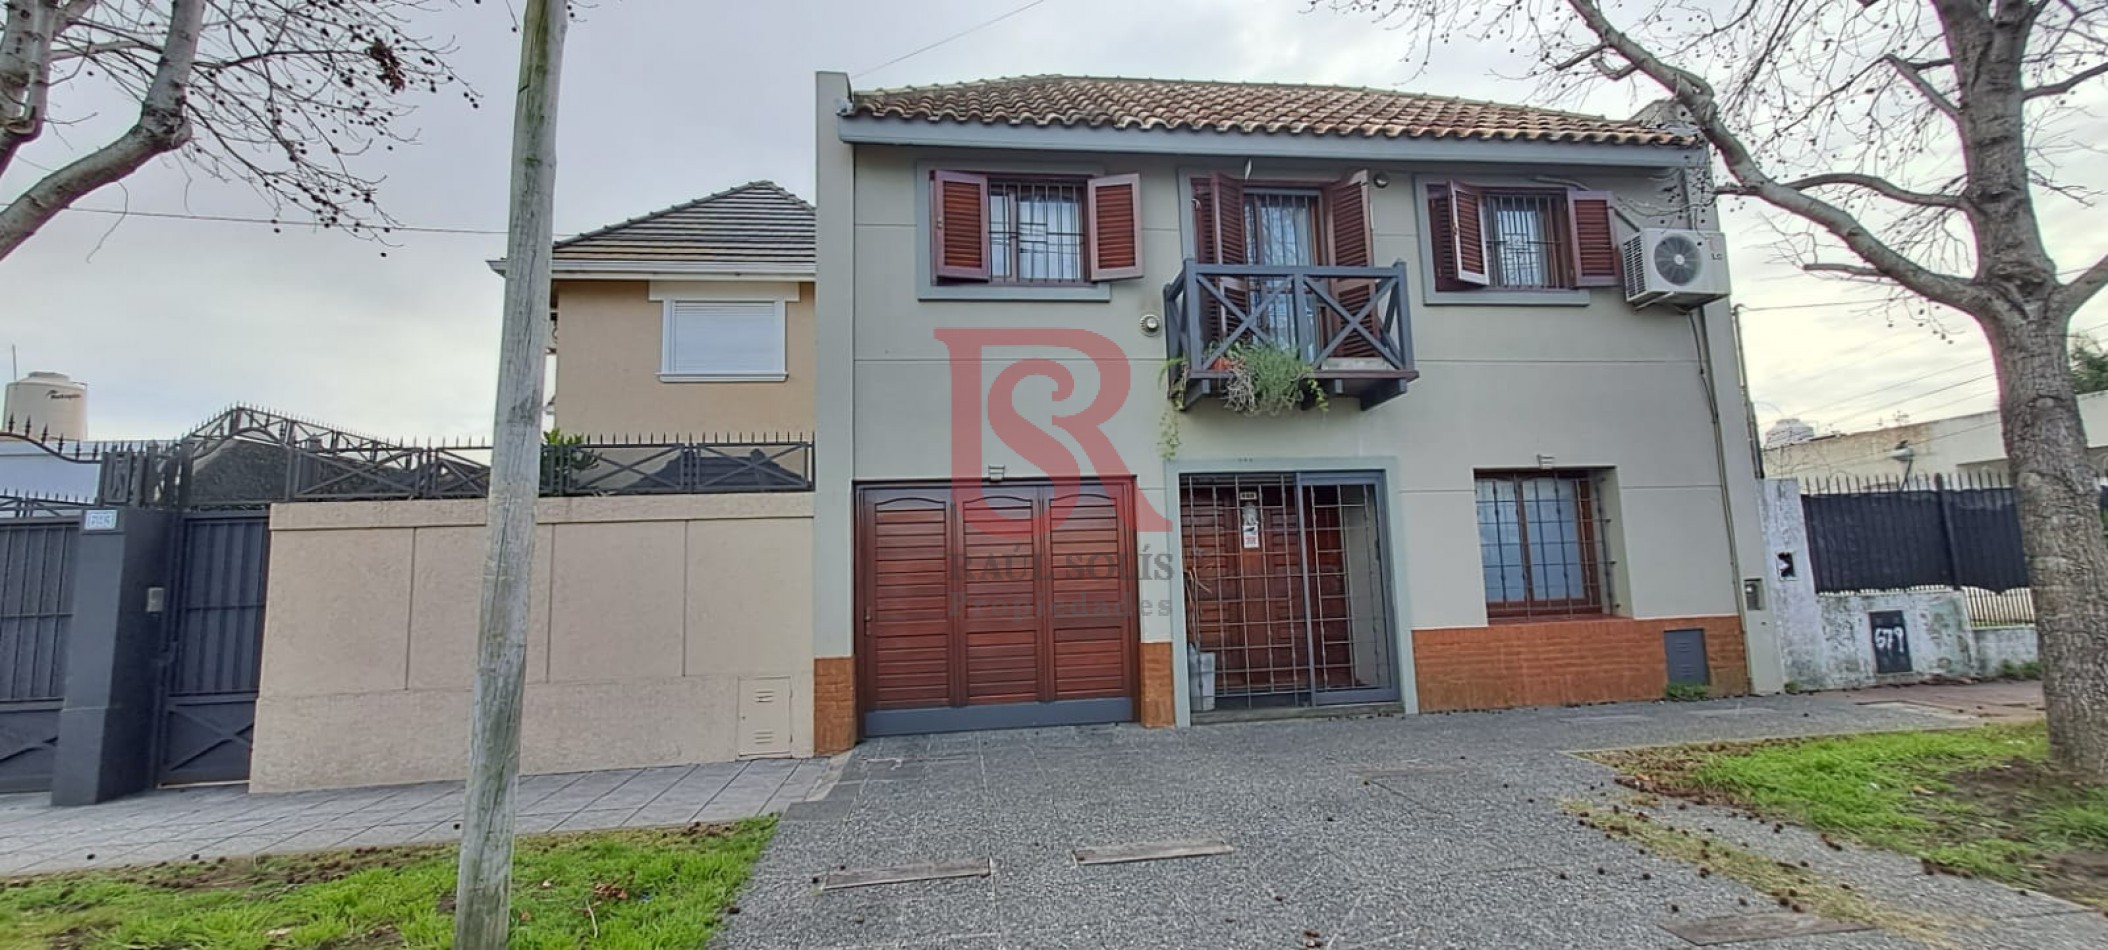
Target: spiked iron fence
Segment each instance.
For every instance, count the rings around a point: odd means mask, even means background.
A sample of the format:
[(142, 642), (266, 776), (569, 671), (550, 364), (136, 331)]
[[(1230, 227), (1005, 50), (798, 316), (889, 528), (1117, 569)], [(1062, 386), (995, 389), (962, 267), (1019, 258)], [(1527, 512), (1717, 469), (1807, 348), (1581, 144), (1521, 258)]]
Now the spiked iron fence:
[[(490, 446), (472, 441), (407, 444), (375, 438), (251, 407), (234, 406), (176, 441), (44, 447), (67, 460), (101, 465), (97, 501), (103, 505), (195, 509), (252, 508), (279, 502), (311, 501), (468, 499), (484, 497), (488, 492)], [(572, 496), (811, 491), (814, 447), (808, 437), (791, 434), (740, 434), (692, 440), (662, 436), (575, 440), (554, 438), (543, 450), (542, 493), (546, 496)]]

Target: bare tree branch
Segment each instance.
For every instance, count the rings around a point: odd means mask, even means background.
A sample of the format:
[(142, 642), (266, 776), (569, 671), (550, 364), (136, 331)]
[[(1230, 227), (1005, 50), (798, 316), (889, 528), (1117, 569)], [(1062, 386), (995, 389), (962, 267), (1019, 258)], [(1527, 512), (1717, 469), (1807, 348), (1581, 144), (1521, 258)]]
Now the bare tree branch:
[(1749, 195), (1817, 224), (1881, 272), (1919, 294), (1944, 303), (1958, 302), (1976, 294), (1966, 282), (1928, 270), (1883, 242), (1851, 214), (1836, 205), (1777, 182), (1764, 171), (1752, 149), (1728, 126), (1711, 84), (1697, 75), (1667, 63), (1612, 22), (1593, 0), (1567, 0), (1572, 10), (1601, 42), (1670, 93), (1690, 113), (1702, 136), (1713, 145), (1729, 172)]
[(0, 210), (0, 258), (4, 258), (46, 222), (78, 198), (129, 175), (153, 157), (179, 147), (190, 139), (191, 127), (185, 102), (207, 0), (173, 0), (160, 64), (143, 99), (137, 122), (119, 138), (51, 173)]
[[(420, 37), (410, 28), (414, 18), (456, 0), (203, 0), (203, 19), (197, 22), (180, 99), (185, 135), (146, 135), (138, 128), (84, 154), (73, 154), (60, 170), (0, 198), (0, 259), (74, 199), (143, 165), (136, 151), (148, 145), (215, 179), (247, 183), (277, 214), (290, 205), (321, 224), (373, 237), (394, 222), (377, 201), (378, 180), (359, 173), (352, 161), (364, 153), (413, 141), (398, 121), (410, 114), (409, 96), (460, 84), (446, 60), (452, 49)], [(57, 93), (77, 85), (86, 93), (113, 94), (141, 104), (143, 116), (165, 65), (169, 0), (5, 0), (9, 31), (0, 38), (0, 171), (47, 124), (68, 121), (49, 106), (65, 102)], [(479, 97), (464, 87), (462, 93), (474, 107)]]
[(1960, 209), (1964, 207), (1961, 199), (1955, 195), (1921, 192), (1902, 188), (1884, 179), (1866, 174), (1843, 172), (1835, 172), (1813, 175), (1782, 183), (1782, 187), (1798, 191), (1819, 187), (1840, 185), (1863, 188), (1899, 202), (1935, 208)]
[(2058, 291), (2057, 305), (2067, 313), (2076, 313), (2078, 309), (2098, 294), (2104, 287), (2108, 287), (2108, 256), (2104, 256)]
[(1877, 269), (1863, 265), (1858, 265), (1830, 262), (1809, 262), (1801, 265), (1802, 270), (1809, 273), (1834, 273), (1859, 278), (1881, 281), (1887, 281), (1887, 276)]
[(2080, 85), (2092, 79), (2108, 74), (2108, 61), (2104, 61), (2063, 80), (2036, 86), (2027, 90), (2024, 95), (2029, 99), (2062, 95), (2070, 92)]
[(1892, 54), (1883, 60), (1913, 87), (1928, 103), (1951, 119), (1959, 117), (1960, 112), (1956, 104), (1925, 77), (1922, 70), (1934, 65), (1950, 65), (1950, 61), (1940, 60), (1929, 63), (1914, 63)]

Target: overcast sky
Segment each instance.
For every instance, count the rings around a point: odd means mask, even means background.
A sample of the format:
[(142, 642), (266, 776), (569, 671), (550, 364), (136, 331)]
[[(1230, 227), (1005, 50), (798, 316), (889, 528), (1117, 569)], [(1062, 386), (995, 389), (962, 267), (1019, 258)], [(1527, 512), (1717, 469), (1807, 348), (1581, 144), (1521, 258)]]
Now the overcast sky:
[[(482, 264), (502, 251), (510, 95), (518, 49), (505, 3), (481, 3), (433, 18), (432, 33), (455, 36), (457, 69), (489, 98), (478, 111), (454, 97), (431, 98), (413, 119), (422, 140), (361, 167), (387, 177), (381, 198), (405, 225), (493, 232), (477, 234), (400, 234), (391, 248), (337, 234), (231, 223), (66, 213), (0, 266), (0, 342), (19, 348), (19, 370), (60, 370), (88, 383), (93, 438), (171, 438), (230, 402), (257, 404), (388, 437), (459, 437), (488, 432), (501, 281)], [(1047, 73), (1344, 83), (1522, 102), (1532, 92), (1502, 48), (1452, 46), (1424, 73), (1405, 61), (1399, 35), (1333, 12), (1304, 13), (1304, 0), (1045, 0), (1004, 21), (880, 69), (887, 62), (1025, 4), (1025, 0), (772, 0), (600, 0), (572, 27), (563, 76), (556, 219), (559, 234), (591, 228), (754, 179), (773, 178), (801, 195), (812, 196), (812, 72), (846, 69), (860, 88)], [(1760, 420), (1795, 414), (1822, 427), (1865, 428), (1898, 409), (1922, 419), (1989, 409), (1992, 387), (1985, 350), (1973, 327), (1949, 315), (1950, 342), (1914, 322), (1906, 310), (1846, 304), (1882, 294), (1801, 275), (1773, 260), (1760, 222), (1744, 212), (1729, 217), (1737, 302), (1743, 305), (1746, 355)], [(269, 209), (243, 187), (193, 180), (171, 161), (82, 201), (85, 208), (263, 218)], [(2067, 272), (2108, 249), (2108, 232), (2066, 206), (2051, 215), (2052, 244)], [(1629, 92), (1606, 91), (1587, 106), (1620, 116), (1638, 105)], [(27, 160), (53, 166), (67, 158), (55, 140), (23, 152)], [(2108, 309), (2097, 305), (2077, 325), (2108, 326)], [(92, 142), (93, 123), (65, 131)], [(0, 195), (20, 190), (13, 174)]]

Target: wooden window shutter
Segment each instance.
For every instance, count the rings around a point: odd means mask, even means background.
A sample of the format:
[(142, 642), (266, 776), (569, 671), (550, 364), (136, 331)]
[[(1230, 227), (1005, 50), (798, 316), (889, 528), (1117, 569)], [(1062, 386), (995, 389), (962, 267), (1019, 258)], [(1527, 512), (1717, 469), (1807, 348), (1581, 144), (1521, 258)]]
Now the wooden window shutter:
[(1087, 278), (1093, 281), (1107, 281), (1143, 277), (1139, 199), (1139, 174), (1125, 174), (1090, 179), (1086, 188), (1086, 217), (1090, 228)]
[(1578, 287), (1615, 286), (1620, 285), (1619, 264), (1619, 251), (1612, 222), (1612, 193), (1599, 191), (1569, 191), (1567, 195), (1574, 283)]
[(1453, 279), (1462, 284), (1485, 286), (1491, 284), (1484, 228), (1483, 192), (1475, 187), (1451, 181), (1447, 186), (1449, 235), (1452, 240)]
[(991, 274), (991, 249), (988, 225), (989, 190), (987, 176), (953, 171), (937, 170), (932, 172), (931, 196), (932, 254), (933, 274), (937, 279), (987, 281)]
[[(1372, 267), (1372, 241), (1367, 172), (1361, 171), (1322, 188), (1322, 207), (1325, 229), (1326, 264), (1339, 267)], [(1331, 279), (1329, 286), (1331, 294), (1349, 314), (1359, 311), (1372, 299), (1375, 283), (1373, 279)], [(1333, 355), (1341, 357), (1375, 357), (1379, 352), (1359, 334), (1351, 334), (1341, 341)], [(1345, 329), (1339, 315), (1328, 314), (1327, 326), (1321, 328), (1327, 341)], [(1372, 311), (1364, 320), (1371, 335), (1380, 335), (1380, 316)]]
[(1196, 206), (1195, 254), (1200, 263), (1229, 264), (1248, 264), (1243, 181), (1224, 174), (1218, 173), (1193, 180)]

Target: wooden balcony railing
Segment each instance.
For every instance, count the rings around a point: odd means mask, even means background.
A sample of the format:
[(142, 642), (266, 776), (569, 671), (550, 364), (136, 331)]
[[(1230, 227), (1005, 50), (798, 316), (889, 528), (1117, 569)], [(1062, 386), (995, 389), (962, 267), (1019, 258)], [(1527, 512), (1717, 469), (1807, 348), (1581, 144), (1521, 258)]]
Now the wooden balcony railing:
[(1387, 267), (1275, 266), (1201, 264), (1189, 259), (1176, 279), (1164, 289), (1168, 355), (1174, 361), (1173, 383), (1184, 387), (1182, 405), (1220, 393), (1232, 375), (1228, 366), (1233, 349), (1241, 344), (1282, 347), (1297, 353), (1311, 366), (1313, 377), (1329, 396), (1352, 396), (1365, 410), (1403, 393), (1409, 381), (1416, 379), (1406, 298), (1406, 265), (1401, 261)]

